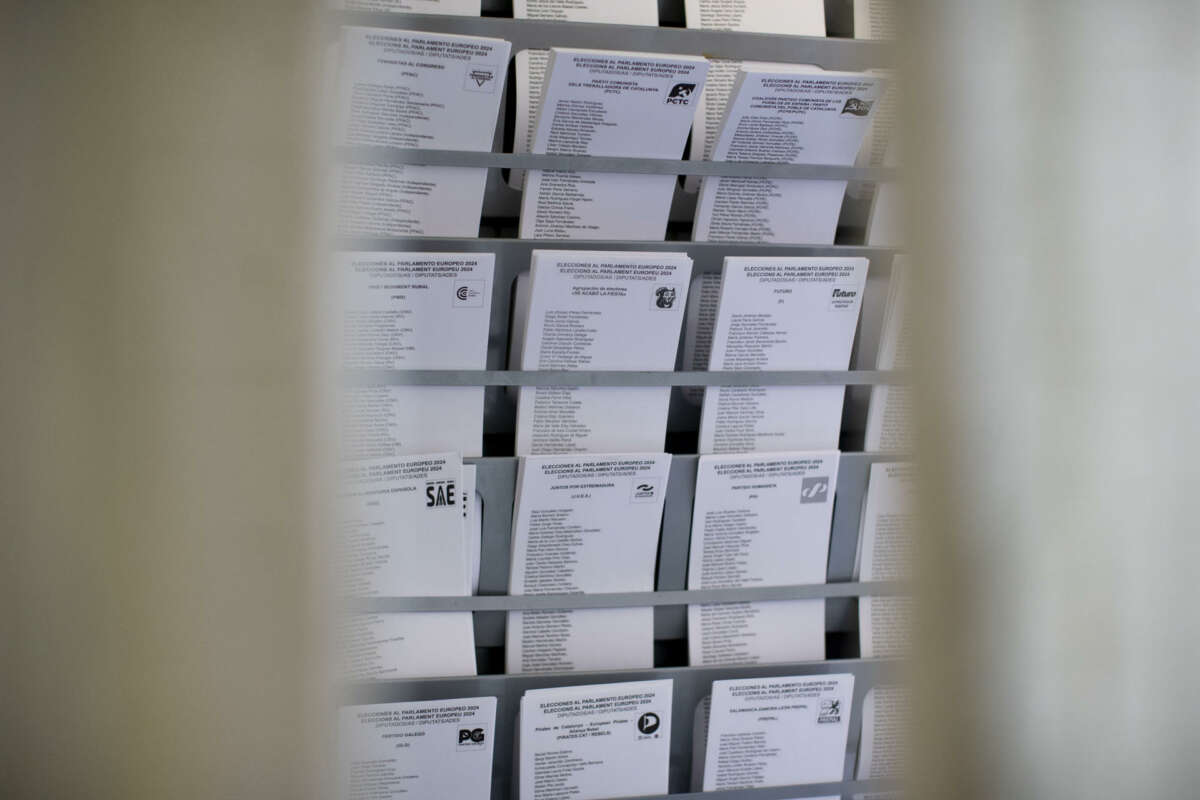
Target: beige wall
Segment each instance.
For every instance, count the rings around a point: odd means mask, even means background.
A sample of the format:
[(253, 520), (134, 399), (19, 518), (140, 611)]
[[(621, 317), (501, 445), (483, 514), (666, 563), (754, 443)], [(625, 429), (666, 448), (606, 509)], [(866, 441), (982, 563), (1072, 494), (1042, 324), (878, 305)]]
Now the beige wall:
[(919, 228), (917, 264), (924, 363), (921, 435), (929, 526), (923, 549), (924, 615), (914, 673), (918, 686), (919, 798), (1107, 798), (1197, 796), (1200, 653), (1196, 590), (1200, 547), (1199, 408), (1200, 188), (1200, 7), (1194, 2), (1092, 0), (981, 2), (922, 0), (911, 4), (913, 48), (907, 49), (914, 221)]
[(310, 393), (308, 353), (312, 193), (310, 55), (317, 52), (306, 3), (287, 0), (74, 3), (7, 3), (0, 24), (5, 96), (1, 134), (4, 163), (0, 362), (3, 375), (0, 491), (6, 556), (1, 560), (5, 756), (1, 793), (8, 797), (316, 797), (308, 715), (320, 700), (314, 676), (308, 474)]

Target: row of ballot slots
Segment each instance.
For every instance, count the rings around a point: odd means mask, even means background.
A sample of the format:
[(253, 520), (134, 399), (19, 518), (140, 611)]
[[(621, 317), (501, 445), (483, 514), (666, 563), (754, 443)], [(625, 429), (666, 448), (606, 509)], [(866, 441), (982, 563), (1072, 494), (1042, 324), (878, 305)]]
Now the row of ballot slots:
[[(515, 720), (498, 720), (496, 696), (344, 706), (339, 717), (340, 767), (343, 796), (355, 800), (384, 797), (461, 798), (484, 800), (493, 796), (493, 774), (506, 775), (507, 769), (494, 769), (493, 752), (498, 737), (512, 737), (512, 789), (505, 796), (527, 800), (576, 797), (596, 799), (667, 795), (671, 769), (672, 738), (691, 740), (689, 790), (699, 792), (842, 782), (850, 758), (852, 775), (859, 781), (897, 779), (909, 702), (908, 692), (898, 685), (877, 684), (867, 691), (861, 707), (861, 733), (856, 743), (850, 738), (855, 675), (834, 673), (711, 681), (711, 692), (686, 716), (674, 714), (673, 680), (662, 679), (527, 690), (521, 698)], [(690, 720), (690, 731), (673, 730), (673, 721)], [(676, 748), (676, 758), (690, 755)], [(878, 792), (874, 798), (898, 796)]]
[[(586, 454), (518, 459), (508, 560), (509, 596), (654, 592), (667, 485), (673, 456), (664, 454)], [(834, 504), (841, 455), (836, 451), (701, 456), (698, 460), (687, 563), (687, 590), (737, 589), (822, 584), (827, 580)], [(481, 511), (475, 485), (478, 468), (449, 453), (352, 462), (344, 464), (342, 544), (344, 593), (354, 598), (454, 597), (478, 593), (482, 548)], [(611, 608), (507, 611), (504, 629), (504, 671), (511, 674), (654, 669), (655, 623), (653, 607)], [(477, 675), (475, 624), (470, 611), (413, 611), (380, 613), (359, 608), (343, 615), (342, 675), (351, 682)], [(687, 663), (693, 666), (779, 664), (826, 660), (826, 612), (824, 599), (724, 602), (693, 603), (686, 610)], [(862, 582), (906, 580), (913, 527), (914, 467), (907, 461), (872, 462), (860, 513), (855, 574)], [(910, 599), (904, 595), (861, 596), (858, 603), (859, 648), (862, 658), (904, 657), (909, 636)]]
[[(387, 28), (346, 26), (329, 56), (335, 143), (350, 149), (336, 173), (336, 227), (342, 237), (478, 237), (489, 169), (394, 163), (374, 152), (356, 155), (353, 149), (390, 148), (489, 152), (511, 137), (512, 152), (547, 155), (673, 159), (837, 166), (896, 166), (899, 157), (891, 143), (897, 104), (888, 71), (845, 72), (807, 65), (749, 62), (723, 58), (554, 47), (511, 52), (510, 42), (502, 39)], [(868, 243), (885, 245), (896, 236), (896, 198), (893, 185), (851, 184), (844, 180), (771, 179), (740, 176), (687, 177), (683, 193), (695, 199), (693, 240), (790, 244), (834, 244), (848, 188), (856, 201), (875, 200), (868, 223)], [(663, 241), (676, 192), (677, 176), (568, 170), (512, 169), (505, 174), (506, 186), (521, 192), (518, 236), (531, 239)], [(793, 34), (824, 33), (823, 13), (814, 14), (799, 2), (755, 16), (748, 29)], [(511, 61), (514, 84), (510, 131), (497, 131)], [(630, 20), (612, 8), (609, 21)]]
[[(508, 330), (493, 324), (493, 298), (510, 290), (495, 281), (495, 255), (488, 253), (347, 252), (340, 255), (335, 272), (342, 291), (341, 366), (363, 378), (348, 381), (342, 393), (341, 454), (345, 460), (452, 451), (464, 457), (483, 456), (485, 388), (477, 386), (407, 385), (378, 376), (411, 370), (484, 370), (489, 363), (489, 337), (494, 361), (506, 348), (508, 369), (536, 371), (713, 371), (781, 371), (840, 370), (857, 369), (901, 370), (909, 366), (908, 257), (896, 254), (889, 274), (869, 280), (867, 258), (727, 256), (722, 272), (692, 275), (692, 259), (684, 252), (533, 250), (529, 270), (517, 276)], [(664, 451), (673, 396), (668, 386), (524, 386), (505, 389), (515, 405), (515, 448), (492, 455), (552, 455), (568, 453), (656, 453)], [(684, 387), (674, 400), (690, 405), (699, 422), (696, 451), (703, 454), (825, 450), (842, 448), (847, 392), (844, 385)], [(850, 398), (865, 419), (864, 451), (910, 452), (910, 389), (903, 385), (881, 384)]]

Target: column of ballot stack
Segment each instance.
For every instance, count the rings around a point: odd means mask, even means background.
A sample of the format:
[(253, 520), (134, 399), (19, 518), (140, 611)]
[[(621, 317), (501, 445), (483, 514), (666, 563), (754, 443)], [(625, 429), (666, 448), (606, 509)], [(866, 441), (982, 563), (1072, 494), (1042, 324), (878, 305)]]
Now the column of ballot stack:
[[(393, 148), (490, 152), (508, 91), (514, 152), (547, 155), (712, 160), (753, 163), (895, 166), (898, 154), (890, 136), (896, 101), (889, 74), (621, 49), (513, 48), (503, 38), (345, 25), (330, 48), (333, 140), (347, 152), (332, 175), (334, 225), (341, 239), (391, 240), (397, 247), (345, 248), (332, 259), (331, 296), (337, 296), (336, 357), (347, 378), (338, 395), (340, 594), (355, 600), (478, 595), (487, 526), (476, 486), (480, 457), (516, 457), (507, 571), (509, 596), (655, 592), (672, 455), (666, 445), (674, 404), (698, 408), (697, 464), (685, 587), (695, 591), (821, 584), (827, 579), (845, 416), (862, 405), (866, 451), (891, 454), (871, 466), (861, 507), (855, 577), (862, 581), (905, 580), (913, 531), (914, 467), (896, 459), (911, 451), (909, 390), (884, 384), (856, 394), (837, 386), (592, 386), (589, 372), (790, 371), (908, 367), (907, 259), (897, 255), (889, 275), (871, 276), (866, 257), (758, 256), (738, 245), (834, 245), (847, 195), (871, 201), (865, 244), (898, 249), (899, 200), (891, 185), (732, 176), (703, 178), (582, 170), (512, 169), (503, 190), (520, 192), (518, 237), (538, 241), (526, 265), (498, 264), (499, 249), (414, 246), (415, 237), (477, 238), (491, 188), (486, 167), (415, 166), (377, 156)], [(850, 753), (856, 675), (849, 671), (810, 673), (784, 665), (826, 660), (826, 602), (808, 600), (696, 602), (686, 608), (686, 645), (676, 657), (656, 648), (654, 607), (507, 610), (504, 619), (503, 669), (524, 687), (518, 695), (422, 690), (431, 680), (477, 676), (476, 624), (471, 611), (346, 612), (338, 619), (339, 674), (352, 686), (373, 686), (369, 702), (338, 709), (339, 791), (345, 799), (506, 797), (545, 800), (663, 796), (673, 787), (672, 736), (691, 743), (691, 791), (717, 791), (895, 777), (901, 767), (907, 695), (902, 685), (872, 685), (861, 699), (861, 735)], [(683, 0), (688, 28), (825, 37), (823, 0)], [(515, 19), (658, 26), (658, 0), (512, 0)], [(572, 249), (570, 242), (663, 242), (673, 203), (694, 196), (693, 242), (731, 242), (721, 270), (697, 272), (687, 251)], [(906, 655), (911, 603), (891, 595), (859, 599), (860, 656), (891, 659)], [(484, 371), (490, 363), (515, 371), (580, 372), (579, 385), (520, 385), (488, 395), (482, 385), (413, 385), (403, 376), (414, 370)], [(698, 705), (676, 703), (675, 680), (621, 678), (681, 663), (700, 670), (778, 664), (779, 675), (713, 680)], [(481, 0), (335, 0), (345, 11), (480, 16)], [(892, 38), (891, 0), (853, 0), (856, 37)], [(484, 428), (485, 404), (504, 395), (514, 409), (512, 438)], [(574, 672), (615, 673), (585, 685), (558, 685)], [(495, 759), (497, 740), (512, 741), (512, 766)], [(511, 297), (508, 325), (495, 317)], [(672, 725), (677, 707), (693, 725)]]

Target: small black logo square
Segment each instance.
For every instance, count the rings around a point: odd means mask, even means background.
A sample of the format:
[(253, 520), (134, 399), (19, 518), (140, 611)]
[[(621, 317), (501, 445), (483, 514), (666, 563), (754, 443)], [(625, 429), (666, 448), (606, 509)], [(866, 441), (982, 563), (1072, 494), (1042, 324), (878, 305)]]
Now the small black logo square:
[(671, 88), (665, 102), (668, 104), (681, 105), (689, 105), (691, 97), (695, 90), (697, 84), (691, 83), (678, 83)]

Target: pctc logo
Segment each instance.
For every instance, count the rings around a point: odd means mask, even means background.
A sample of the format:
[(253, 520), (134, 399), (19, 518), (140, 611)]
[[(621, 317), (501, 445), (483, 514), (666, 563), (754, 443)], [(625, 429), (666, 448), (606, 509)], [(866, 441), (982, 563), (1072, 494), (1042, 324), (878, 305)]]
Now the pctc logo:
[(666, 104), (681, 105), (686, 106), (690, 104), (690, 99), (696, 88), (696, 84), (692, 83), (680, 83), (673, 86), (669, 92), (668, 96), (665, 100)]

